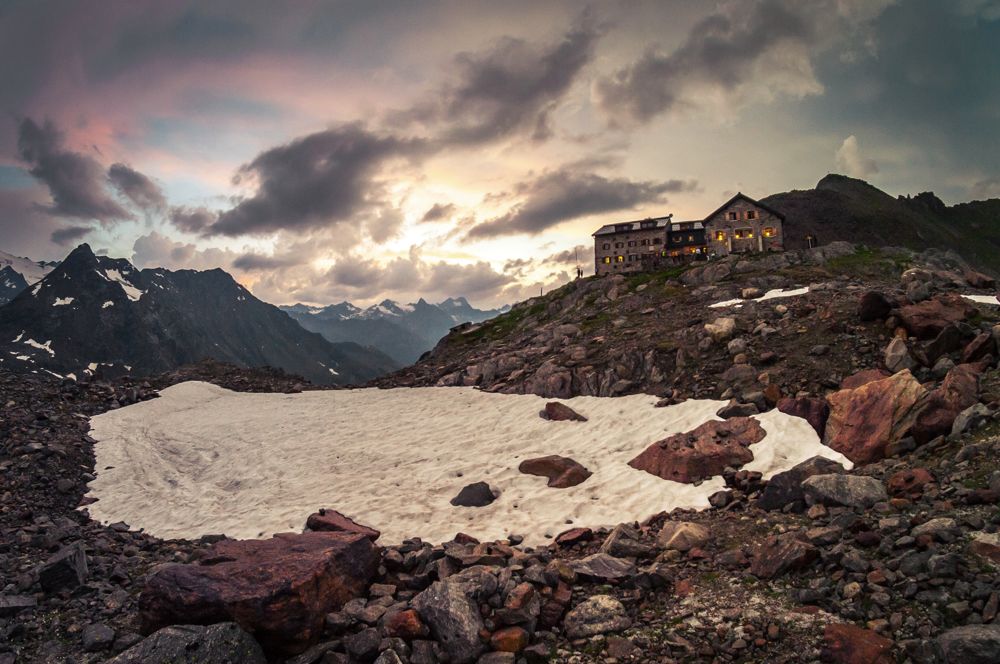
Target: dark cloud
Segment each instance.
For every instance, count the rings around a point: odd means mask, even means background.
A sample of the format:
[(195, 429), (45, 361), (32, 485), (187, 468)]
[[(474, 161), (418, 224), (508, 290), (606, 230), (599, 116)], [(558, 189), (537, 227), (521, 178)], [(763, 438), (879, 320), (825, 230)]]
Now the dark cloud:
[(167, 208), (167, 201), (159, 185), (147, 176), (123, 163), (114, 163), (108, 170), (108, 177), (114, 187), (133, 204), (140, 209), (149, 213), (161, 212)]
[(765, 55), (785, 49), (792, 43), (807, 45), (813, 36), (813, 26), (801, 12), (802, 5), (792, 5), (786, 0), (760, 0), (748, 5), (738, 4), (712, 14), (697, 23), (679, 48), (670, 53), (651, 48), (635, 62), (619, 70), (611, 76), (599, 79), (593, 87), (596, 104), (615, 121), (626, 124), (646, 122), (658, 115), (680, 106), (697, 104), (696, 96), (704, 96), (705, 89), (732, 91), (749, 80), (755, 74), (757, 64)]
[(293, 266), (299, 263), (298, 257), (288, 256), (270, 256), (254, 253), (246, 253), (235, 258), (232, 263), (233, 268), (246, 271), (273, 270)]
[(257, 189), (253, 195), (244, 199), (231, 209), (220, 213), (218, 219), (203, 231), (209, 235), (269, 234), (279, 230), (306, 230), (351, 220), (366, 209), (383, 202), (376, 179), (382, 166), (389, 160), (400, 157), (418, 157), (426, 148), (422, 141), (373, 132), (358, 124), (349, 124), (301, 137), (287, 144), (265, 151), (240, 169), (236, 179), (256, 182)]
[(508, 259), (504, 264), (502, 271), (505, 273), (523, 274), (524, 270), (532, 265), (534, 261), (529, 259), (517, 258), (519, 259)]
[(665, 202), (665, 193), (690, 191), (697, 187), (695, 182), (678, 180), (658, 181), (634, 181), (623, 178), (609, 178), (589, 172), (577, 172), (572, 168), (564, 167), (554, 171), (546, 171), (533, 180), (520, 183), (514, 191), (522, 200), (505, 215), (476, 225), (465, 235), (469, 239), (480, 239), (521, 233), (533, 235), (564, 222), (591, 215), (630, 209), (641, 204)]
[(176, 206), (169, 209), (169, 220), (180, 230), (191, 233), (200, 233), (210, 226), (216, 220), (218, 214), (203, 207), (192, 207)]
[(970, 192), (974, 199), (1000, 198), (1000, 176), (979, 180), (971, 187)]
[(65, 245), (73, 243), (81, 239), (93, 230), (89, 227), (75, 226), (60, 228), (52, 232), (50, 238), (53, 243), (60, 245)]
[(543, 259), (542, 263), (555, 264), (574, 264), (579, 262), (588, 263), (593, 261), (593, 246), (576, 245), (576, 246), (550, 255)]
[(443, 221), (449, 220), (453, 216), (456, 211), (456, 206), (453, 204), (445, 204), (435, 203), (422, 217), (420, 221), (425, 223)]
[(30, 166), (29, 173), (48, 188), (53, 202), (43, 208), (52, 215), (83, 219), (94, 219), (108, 223), (134, 218), (130, 212), (113, 199), (107, 189), (107, 179), (103, 168), (95, 159), (87, 155), (65, 149), (63, 135), (50, 120), (40, 125), (30, 118), (25, 118), (20, 122), (18, 130), (18, 149), (20, 157)]
[(430, 128), (444, 144), (478, 144), (519, 134), (542, 141), (551, 135), (550, 114), (569, 89), (584, 66), (591, 61), (600, 33), (585, 16), (577, 26), (566, 33), (558, 43), (543, 48), (521, 39), (506, 37), (498, 41), (491, 50), (480, 53), (462, 53), (455, 57), (456, 80), (443, 86), (426, 100), (410, 109), (394, 114), (393, 121), (415, 121)]

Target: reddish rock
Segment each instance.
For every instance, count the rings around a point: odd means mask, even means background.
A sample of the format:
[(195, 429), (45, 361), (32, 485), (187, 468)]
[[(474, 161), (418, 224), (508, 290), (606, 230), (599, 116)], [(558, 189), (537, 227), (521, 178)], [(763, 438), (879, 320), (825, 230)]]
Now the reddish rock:
[(566, 488), (578, 485), (587, 479), (593, 474), (587, 468), (570, 458), (557, 455), (524, 460), (518, 467), (519, 472), (527, 474), (547, 477), (549, 481), (547, 485), (554, 488)]
[(757, 421), (748, 417), (736, 417), (721, 421), (709, 421), (689, 432), (677, 434), (652, 444), (644, 451), (629, 462), (630, 466), (668, 480), (690, 483), (720, 474), (726, 466), (737, 468), (752, 460), (754, 454), (747, 448), (765, 438), (765, 431)]
[(911, 334), (920, 339), (932, 339), (946, 327), (954, 323), (961, 322), (974, 315), (977, 311), (970, 301), (956, 294), (946, 294), (915, 304), (907, 305), (899, 309), (899, 318), (904, 328)]
[(495, 631), (490, 638), (490, 645), (494, 651), (517, 653), (521, 651), (527, 646), (529, 638), (527, 631), (519, 626), (512, 626)]
[(587, 418), (581, 415), (568, 406), (560, 402), (548, 402), (543, 410), (538, 414), (544, 419), (555, 421), (573, 421), (586, 422)]
[(934, 481), (933, 476), (926, 469), (920, 468), (914, 468), (900, 471), (892, 475), (887, 482), (887, 489), (890, 494), (896, 496), (904, 496), (909, 495), (916, 496), (922, 494), (925, 486)]
[(348, 517), (334, 510), (326, 509), (320, 509), (319, 511), (310, 515), (307, 520), (306, 528), (312, 531), (331, 532), (343, 532), (361, 534), (375, 542), (380, 536), (380, 531), (368, 527), (357, 523)]
[(170, 565), (160, 569), (149, 577), (140, 596), (140, 616), (142, 633), (149, 634), (170, 624), (211, 624), (230, 621), (235, 622), (252, 634), (268, 653), (286, 655), (300, 652), (316, 641), (322, 634), (325, 614), (341, 609), (344, 603), (364, 592), (378, 569), (379, 551), (370, 538), (360, 534), (339, 532), (309, 532), (301, 534), (279, 534), (268, 540), (223, 540), (212, 546), (199, 564)]
[(996, 282), (994, 278), (969, 268), (965, 268), (963, 271), (963, 277), (969, 285), (975, 288), (991, 288), (995, 286)]
[(960, 360), (964, 363), (975, 362), (991, 355), (994, 355), (996, 351), (996, 343), (991, 332), (982, 332), (973, 339), (964, 349)]
[(787, 572), (801, 569), (812, 563), (819, 555), (819, 550), (811, 544), (799, 540), (790, 534), (779, 536), (771, 536), (753, 548), (752, 553), (753, 557), (750, 568), (751, 573), (761, 579), (770, 579), (781, 575)]
[(573, 528), (557, 535), (555, 539), (555, 543), (561, 546), (568, 547), (572, 546), (578, 543), (591, 541), (595, 535), (590, 528)]
[(867, 369), (856, 373), (843, 379), (840, 385), (841, 389), (854, 389), (862, 386), (868, 383), (884, 379), (891, 374), (881, 369)]
[(900, 440), (910, 433), (925, 402), (927, 392), (913, 377), (908, 370), (903, 370), (889, 377), (867, 383), (853, 389), (844, 389), (831, 394), (827, 398), (831, 408), (823, 442), (829, 447), (842, 453), (855, 463), (868, 463), (884, 458), (887, 446)]
[(829, 406), (825, 399), (818, 397), (789, 397), (778, 400), (777, 408), (780, 412), (807, 420), (822, 440), (829, 414)]
[(881, 636), (873, 631), (861, 628), (851, 624), (827, 624), (824, 633), (824, 646), (821, 659), (838, 664), (890, 664), (894, 661), (890, 655), (893, 644), (891, 640)]
[(860, 297), (858, 308), (858, 316), (860, 320), (866, 322), (878, 320), (882, 320), (888, 317), (894, 305), (885, 295), (876, 291), (868, 291)]
[(386, 632), (388, 636), (410, 640), (426, 637), (429, 633), (429, 629), (422, 621), (416, 610), (412, 609), (406, 609), (390, 616), (385, 624)]
[(776, 383), (771, 383), (764, 388), (763, 392), (765, 399), (770, 406), (775, 407), (782, 399), (782, 393), (780, 388)]
[(920, 444), (926, 443), (938, 436), (950, 433), (954, 421), (960, 412), (978, 401), (978, 376), (981, 371), (975, 364), (961, 364), (951, 369), (942, 382), (941, 387), (930, 392), (912, 430), (913, 437)]

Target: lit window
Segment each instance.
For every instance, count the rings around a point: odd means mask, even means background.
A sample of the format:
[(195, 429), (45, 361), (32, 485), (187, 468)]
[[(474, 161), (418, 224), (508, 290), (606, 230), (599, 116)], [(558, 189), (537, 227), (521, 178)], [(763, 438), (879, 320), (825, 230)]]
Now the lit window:
[(693, 242), (695, 238), (694, 237), (693, 235), (689, 235), (688, 237), (688, 241), (691, 242)]
[(765, 227), (762, 231), (763, 237), (768, 238), (775, 236), (775, 229), (772, 227)]
[(616, 256), (616, 262), (621, 263), (625, 262), (624, 261), (624, 257), (623, 255), (620, 255)]
[(726, 239), (726, 232), (720, 230), (715, 232), (715, 240), (719, 242), (724, 242)]
[(607, 256), (603, 258), (602, 262), (605, 264), (610, 264), (611, 262), (611, 257), (609, 256)]
[(669, 254), (668, 253), (666, 250), (662, 250), (660, 254), (662, 258), (663, 257), (665, 257)]
[(753, 234), (752, 229), (747, 228), (743, 229), (737, 229), (733, 232), (736, 239), (748, 239), (753, 238)]

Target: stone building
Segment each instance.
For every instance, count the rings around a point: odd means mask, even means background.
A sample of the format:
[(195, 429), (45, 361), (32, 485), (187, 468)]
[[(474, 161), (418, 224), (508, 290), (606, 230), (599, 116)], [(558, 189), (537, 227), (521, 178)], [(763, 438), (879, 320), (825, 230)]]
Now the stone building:
[(723, 256), (735, 253), (752, 253), (783, 250), (783, 214), (741, 193), (737, 194), (711, 214), (705, 220), (708, 255)]
[(611, 273), (633, 273), (651, 269), (655, 261), (665, 251), (664, 244), (671, 215), (665, 217), (604, 225), (593, 234), (595, 241), (595, 273), (599, 275)]

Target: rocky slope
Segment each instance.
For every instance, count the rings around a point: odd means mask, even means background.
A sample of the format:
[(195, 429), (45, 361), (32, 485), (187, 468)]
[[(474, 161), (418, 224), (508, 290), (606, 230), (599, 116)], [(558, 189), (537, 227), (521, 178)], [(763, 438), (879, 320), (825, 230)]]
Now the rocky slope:
[(16, 256), (0, 251), (0, 306), (10, 301), (30, 285), (39, 281), (55, 267), (58, 263), (34, 261), (26, 258)]
[[(295, 391), (306, 385), (291, 377), (209, 364), (185, 369), (144, 384), (129, 379), (62, 381), (46, 376), (0, 373), (0, 662), (170, 662), (264, 661), (395, 664), (557, 662), (849, 662), (982, 663), (1000, 660), (1000, 416), (1000, 307), (969, 302), (959, 292), (996, 296), (989, 282), (946, 257), (841, 249), (816, 254), (712, 264), (679, 274), (581, 281), (485, 325), (449, 335), (426, 360), (385, 383), (468, 382), (498, 390), (655, 390), (671, 399), (729, 393), (734, 401), (721, 412), (731, 426), (704, 427), (656, 447), (666, 454), (683, 438), (685, 464), (730, 444), (729, 429), (753, 433), (745, 417), (773, 407), (805, 417), (821, 438), (859, 464), (848, 473), (833, 462), (813, 459), (770, 479), (736, 468), (723, 469), (726, 486), (703, 512), (674, 511), (612, 528), (592, 529), (571, 524), (550, 546), (525, 548), (518, 537), (483, 543), (458, 533), (452, 541), (385, 543), (371, 559), (379, 523), (359, 525), (329, 509), (302, 516), (312, 532), (267, 540), (159, 541), (120, 524), (102, 527), (75, 510), (94, 467), (85, 416), (154, 396), (156, 388), (195, 376), (237, 389)], [(831, 284), (789, 299), (745, 300), (740, 308), (706, 308), (741, 288)], [(653, 352), (648, 370), (633, 369), (615, 353), (624, 348), (638, 358)], [(503, 360), (519, 341), (532, 349), (516, 367)], [(568, 379), (538, 381), (535, 374), (549, 361)], [(584, 325), (603, 310), (609, 313), (600, 331)], [(251, 559), (258, 584), (225, 570), (247, 571)], [(550, 420), (574, 415), (554, 406), (543, 411)], [(214, 627), (164, 627), (183, 618)], [(490, 360), (498, 367), (492, 375), (475, 369)], [(573, 361), (576, 345), (588, 353)], [(571, 483), (586, 485), (582, 471)]]
[(96, 256), (87, 245), (81, 245), (48, 275), (0, 309), (0, 366), (23, 371), (45, 371), (78, 377), (95, 372), (131, 372), (141, 376), (162, 372), (208, 357), (245, 366), (272, 366), (300, 374), (319, 384), (346, 384), (362, 382), (396, 367), (393, 361), (377, 351), (351, 343), (333, 344), (305, 330), (274, 306), (261, 302), (222, 270), (197, 271), (137, 270), (127, 260)]

